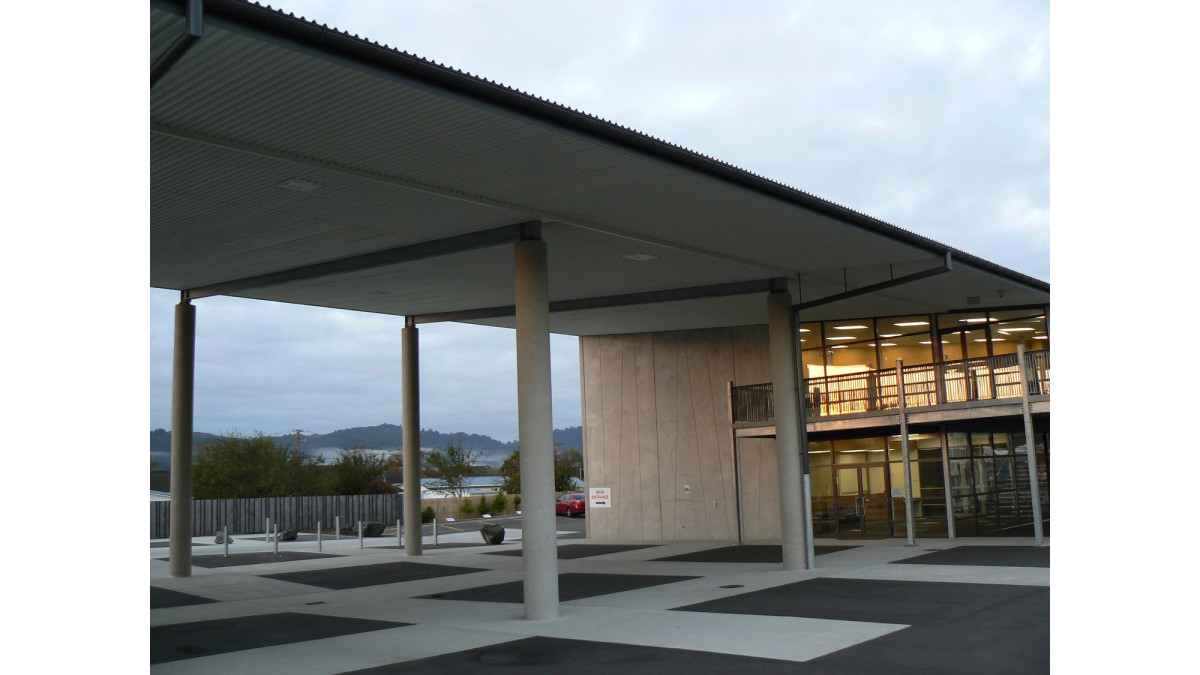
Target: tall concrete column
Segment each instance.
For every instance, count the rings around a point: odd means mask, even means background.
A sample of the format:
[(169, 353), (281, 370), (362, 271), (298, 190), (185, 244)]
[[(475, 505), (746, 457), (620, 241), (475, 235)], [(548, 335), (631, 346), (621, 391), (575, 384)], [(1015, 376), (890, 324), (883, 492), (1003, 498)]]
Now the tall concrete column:
[(524, 239), (515, 244), (515, 288), (519, 439), (522, 503), (524, 507), (522, 522), (525, 618), (533, 621), (558, 618), (558, 590), (555, 510), (554, 512), (553, 441), (549, 329), (549, 310), (546, 244), (539, 239)]
[(784, 570), (809, 569), (806, 552), (808, 545), (805, 525), (808, 509), (803, 500), (797, 374), (797, 363), (793, 330), (793, 312), (790, 292), (778, 291), (768, 295), (768, 316), (771, 368), (773, 376), (773, 395), (775, 418)]
[(192, 509), (192, 465), (195, 333), (195, 308), (185, 296), (176, 307), (175, 318), (172, 393), (171, 448), (169, 572), (172, 577), (191, 577)]
[(420, 428), (419, 397), (419, 355), (418, 330), (411, 318), (407, 318), (402, 332), (402, 427), (403, 483), (405, 488), (403, 500), (404, 550), (407, 555), (418, 556), (422, 554), (421, 519), (420, 461), (419, 432)]

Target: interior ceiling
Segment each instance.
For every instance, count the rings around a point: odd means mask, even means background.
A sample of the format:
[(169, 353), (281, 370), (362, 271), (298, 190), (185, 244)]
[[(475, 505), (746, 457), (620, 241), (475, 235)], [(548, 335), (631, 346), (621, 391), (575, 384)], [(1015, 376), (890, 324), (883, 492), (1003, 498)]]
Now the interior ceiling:
[[(464, 94), (464, 86), (483, 87), (482, 81), (438, 66), (434, 84), (353, 53), (353, 49), (434, 69), (429, 63), (240, 1), (206, 1), (203, 34), (151, 89), (151, 286), (184, 291), (366, 254), (532, 222), (539, 224), (548, 247), (551, 303), (797, 277), (803, 302), (941, 265), (947, 247), (881, 223), (864, 228), (861, 213), (796, 203), (810, 197), (741, 172), (744, 185), (667, 159), (684, 151), (608, 124), (603, 138), (582, 128), (598, 121), (588, 117), (576, 127), (548, 122), (538, 107), (554, 105), (491, 84), (495, 91), (530, 107), (527, 113)], [(228, 294), (273, 301), (409, 316), (444, 315), (502, 327), (513, 323), (503, 312), (469, 313), (513, 305), (513, 247), (505, 243), (360, 270), (231, 290)], [(952, 272), (807, 310), (806, 319), (935, 312), (975, 304), (998, 306), (1049, 303), (1048, 285), (956, 252)], [(767, 317), (762, 289), (756, 293), (552, 312), (553, 332), (582, 335), (764, 323)], [(152, 69), (188, 31), (182, 3), (152, 2), (150, 22)], [(280, 185), (296, 178), (315, 189), (293, 190)], [(730, 167), (706, 160), (726, 175)]]

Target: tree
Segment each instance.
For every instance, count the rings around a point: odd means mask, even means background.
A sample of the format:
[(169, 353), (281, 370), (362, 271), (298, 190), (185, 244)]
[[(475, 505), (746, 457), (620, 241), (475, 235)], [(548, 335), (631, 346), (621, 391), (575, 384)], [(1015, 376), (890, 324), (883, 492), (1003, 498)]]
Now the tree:
[(576, 478), (583, 480), (583, 460), (581, 451), (576, 448), (572, 447), (555, 453), (555, 474), (556, 490), (563, 491), (572, 489)]
[(422, 473), (431, 479), (431, 486), (449, 491), (457, 498), (461, 498), (472, 474), (474, 462), (478, 459), (480, 452), (472, 450), (464, 450), (460, 442), (450, 442), (441, 450), (431, 450), (424, 458)]
[(337, 495), (369, 494), (384, 491), (395, 492), (395, 488), (387, 484), (388, 490), (381, 485), (381, 476), (388, 463), (388, 458), (378, 452), (359, 448), (341, 449), (337, 459), (331, 467), (327, 492)]
[[(571, 490), (575, 485), (575, 478), (582, 476), (582, 454), (578, 449), (570, 448), (564, 451), (555, 450), (554, 459), (554, 489), (559, 492)], [(520, 469), (520, 449), (511, 454), (501, 465), (499, 472), (504, 481), (503, 490), (509, 494), (520, 494), (521, 490)]]
[(193, 497), (199, 499), (257, 497), (302, 496), (320, 494), (321, 478), (320, 470), (321, 458), (306, 455), (299, 451), (277, 443), (260, 432), (249, 438), (241, 436), (236, 433), (210, 441), (201, 446), (193, 468)]
[(504, 460), (499, 469), (499, 473), (503, 478), (503, 490), (505, 493), (517, 495), (521, 493), (520, 476), (520, 458), (519, 449), (512, 453), (509, 457)]

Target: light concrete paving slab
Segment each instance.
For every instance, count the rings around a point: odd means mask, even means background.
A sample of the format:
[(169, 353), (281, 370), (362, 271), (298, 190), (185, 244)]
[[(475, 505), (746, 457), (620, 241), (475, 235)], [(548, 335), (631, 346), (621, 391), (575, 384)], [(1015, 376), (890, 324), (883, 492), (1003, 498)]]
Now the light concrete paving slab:
[(844, 572), (832, 572), (824, 576), (843, 578), (907, 581), (924, 581), (962, 583), (982, 583), (989, 584), (1050, 586), (1050, 570), (1045, 568), (976, 566), (936, 565), (905, 565), (889, 564), (875, 567)]

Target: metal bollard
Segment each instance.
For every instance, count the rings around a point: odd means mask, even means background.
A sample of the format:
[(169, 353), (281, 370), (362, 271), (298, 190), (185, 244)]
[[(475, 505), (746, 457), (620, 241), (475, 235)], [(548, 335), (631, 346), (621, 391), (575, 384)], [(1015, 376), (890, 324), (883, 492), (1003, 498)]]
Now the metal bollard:
[(335, 516), (335, 539), (340, 539), (340, 516)]
[(223, 527), (224, 558), (229, 556), (229, 544), (228, 529), (227, 524)]
[(435, 516), (432, 522), (432, 530), (434, 541), (434, 547), (437, 547), (438, 543), (437, 526), (437, 521)]
[(274, 551), (276, 555), (279, 555), (279, 541), (278, 524), (274, 524), (274, 538), (273, 536), (274, 543)]
[(316, 534), (318, 547), (318, 551), (323, 551), (322, 538), (322, 530), (321, 532), (322, 525), (319, 520), (317, 523), (317, 532)]
[(364, 542), (363, 535), (362, 522), (360, 519), (357, 523), (359, 543), (360, 543), (360, 549), (364, 549)]
[(397, 521), (397, 532), (396, 530), (397, 542), (398, 548), (403, 549), (403, 545), (401, 533), (401, 521), (399, 518)]

